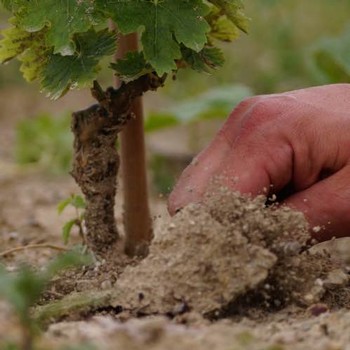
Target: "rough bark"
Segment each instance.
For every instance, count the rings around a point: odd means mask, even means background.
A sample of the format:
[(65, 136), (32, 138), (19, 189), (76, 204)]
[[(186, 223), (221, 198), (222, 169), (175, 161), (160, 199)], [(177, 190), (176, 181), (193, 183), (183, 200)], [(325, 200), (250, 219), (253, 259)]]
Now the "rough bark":
[(74, 155), (72, 175), (80, 187), (86, 199), (85, 222), (87, 233), (87, 242), (92, 251), (99, 254), (103, 254), (112, 247), (119, 237), (114, 216), (114, 209), (116, 190), (116, 181), (119, 164), (119, 158), (116, 148), (116, 142), (118, 134), (126, 123), (132, 116), (131, 106), (134, 99), (149, 90), (154, 90), (163, 84), (164, 79), (153, 74), (149, 74), (127, 84), (122, 84), (119, 89), (108, 88), (105, 92), (96, 82), (92, 90), (92, 94), (99, 103), (85, 110), (73, 113), (72, 124), (72, 129), (74, 136)]

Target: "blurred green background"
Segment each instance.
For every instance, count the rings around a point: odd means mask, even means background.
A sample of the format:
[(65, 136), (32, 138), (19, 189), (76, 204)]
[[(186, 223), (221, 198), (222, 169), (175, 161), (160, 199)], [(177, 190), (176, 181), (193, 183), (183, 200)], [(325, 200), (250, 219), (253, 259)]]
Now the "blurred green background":
[[(278, 92), (315, 85), (336, 82), (350, 82), (350, 0), (253, 0), (244, 2), (246, 14), (252, 19), (249, 35), (244, 34), (234, 43), (222, 45), (227, 60), (224, 67), (210, 75), (200, 74), (189, 71), (180, 71), (175, 81), (169, 81), (163, 89), (156, 94), (148, 94), (145, 99), (146, 115), (146, 128), (149, 134), (150, 165), (156, 175), (165, 171), (159, 159), (182, 159), (178, 169), (182, 169), (188, 160), (206, 144), (238, 101), (251, 94), (262, 94)], [(56, 171), (60, 166), (50, 166), (50, 162), (59, 162), (65, 171), (69, 166), (67, 147), (61, 146), (70, 142), (67, 114), (71, 110), (84, 108), (89, 98), (87, 94), (72, 98), (68, 104), (69, 97), (63, 99), (64, 103), (54, 102), (51, 109), (49, 102), (42, 102), (43, 98), (38, 96), (37, 86), (26, 84), (20, 75), (17, 62), (12, 62), (0, 68), (0, 103), (22, 103), (9, 100), (8, 91), (17, 92), (21, 97), (37, 101), (34, 107), (23, 110), (16, 116), (3, 115), (0, 110), (0, 124), (9, 117), (20, 122), (17, 127), (17, 136), (13, 153), (19, 162), (38, 162)], [(166, 180), (157, 189), (165, 193), (172, 185), (177, 172), (172, 168), (168, 175), (162, 175)], [(110, 71), (106, 69), (101, 72), (101, 82), (106, 85), (112, 84)], [(6, 25), (6, 14), (0, 9), (0, 28)], [(42, 133), (43, 128), (47, 128), (48, 137), (43, 141), (34, 133)], [(28, 117), (31, 124), (36, 121), (39, 125), (29, 127), (24, 120)], [(65, 121), (59, 124), (53, 119), (63, 116)], [(163, 146), (162, 138), (167, 140), (169, 147)], [(48, 154), (32, 154), (36, 152), (51, 152)], [(26, 145), (29, 139), (31, 143), (30, 150)], [(52, 126), (47, 115), (52, 115)], [(169, 135), (169, 130), (164, 131), (165, 126), (172, 130)], [(57, 156), (56, 152), (66, 152)], [(35, 120), (35, 114), (41, 115)], [(54, 145), (48, 146), (51, 140)], [(202, 126), (208, 124), (207, 128)]]

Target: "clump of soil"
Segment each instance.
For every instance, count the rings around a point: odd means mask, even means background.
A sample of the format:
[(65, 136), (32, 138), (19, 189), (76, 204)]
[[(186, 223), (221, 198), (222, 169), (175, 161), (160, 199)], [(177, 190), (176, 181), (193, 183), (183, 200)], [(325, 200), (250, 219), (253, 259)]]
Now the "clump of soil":
[(276, 256), (267, 250), (255, 245), (248, 244), (248, 239), (235, 230), (231, 230), (217, 221), (201, 207), (194, 205), (190, 205), (174, 218), (169, 226), (168, 231), (160, 235), (153, 243), (148, 257), (135, 267), (127, 267), (115, 286), (127, 295), (127, 305), (140, 307), (145, 313), (174, 313), (189, 308), (202, 313), (206, 313), (219, 309), (236, 297), (250, 290), (267, 278), (268, 272), (276, 262)]
[(307, 224), (302, 214), (286, 208), (265, 207), (265, 198), (259, 197), (253, 200), (220, 188), (216, 193), (209, 196), (203, 204), (192, 204), (185, 208), (173, 218), (166, 231), (158, 234), (151, 246), (149, 256), (135, 266), (127, 267), (116, 283), (117, 295), (112, 305), (130, 309), (136, 309), (145, 314), (157, 313), (174, 315), (192, 310), (203, 315), (218, 316), (222, 310), (237, 310), (237, 302), (242, 307), (248, 308), (257, 303), (271, 309), (279, 308), (292, 304), (306, 306), (326, 300), (330, 293), (334, 296), (334, 290), (345, 292), (348, 303), (350, 295), (346, 287), (349, 283), (349, 276), (338, 266), (333, 263), (328, 255), (321, 253), (311, 254), (306, 250), (309, 237)]
[[(332, 293), (332, 288), (341, 289), (350, 281), (349, 276), (341, 268), (338, 263), (331, 259), (330, 255), (322, 251), (311, 254), (308, 249), (310, 238), (308, 225), (302, 213), (293, 210), (287, 207), (270, 206), (266, 207), (266, 198), (261, 196), (254, 199), (231, 193), (224, 188), (220, 188), (214, 195), (208, 195), (204, 205), (213, 217), (231, 230), (236, 230), (249, 240), (249, 245), (257, 245), (266, 249), (276, 256), (276, 263), (269, 271), (269, 275), (262, 285), (246, 296), (246, 304), (251, 305), (255, 300), (267, 307), (280, 307), (292, 304), (307, 306), (326, 298)], [(348, 293), (347, 300), (347, 304), (350, 300)], [(238, 302), (243, 303), (242, 298)]]

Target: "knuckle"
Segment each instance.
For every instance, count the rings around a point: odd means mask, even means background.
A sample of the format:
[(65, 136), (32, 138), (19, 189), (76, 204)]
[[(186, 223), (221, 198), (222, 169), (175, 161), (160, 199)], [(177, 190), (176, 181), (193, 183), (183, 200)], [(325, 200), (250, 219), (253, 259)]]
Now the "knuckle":
[(233, 112), (238, 111), (242, 111), (246, 110), (250, 108), (258, 102), (263, 97), (259, 96), (252, 96), (244, 99), (240, 102), (238, 104), (235, 108)]
[(283, 107), (283, 102), (279, 98), (273, 97), (267, 97), (260, 99), (254, 103), (246, 114), (245, 118), (242, 122), (242, 129), (250, 132), (260, 128), (264, 126), (268, 122), (273, 121), (281, 115), (281, 111)]
[(261, 96), (254, 96), (246, 98), (239, 103), (234, 109), (229, 116), (222, 128), (218, 131), (217, 136), (228, 144), (232, 146), (232, 144), (235, 138), (234, 136), (235, 132), (240, 126), (247, 113), (261, 98)]
[(251, 108), (249, 112), (249, 118), (247, 119), (252, 120), (257, 122), (261, 121), (264, 121), (266, 118), (271, 116), (273, 111), (273, 102), (275, 102), (271, 99), (262, 99), (264, 100), (260, 100), (254, 104)]

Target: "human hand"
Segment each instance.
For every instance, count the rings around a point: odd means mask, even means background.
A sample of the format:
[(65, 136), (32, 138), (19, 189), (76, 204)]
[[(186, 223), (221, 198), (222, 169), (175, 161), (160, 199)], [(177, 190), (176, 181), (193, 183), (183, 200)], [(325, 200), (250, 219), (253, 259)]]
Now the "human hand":
[(320, 241), (335, 237), (350, 236), (350, 84), (336, 84), (293, 91), (280, 94), (258, 96), (246, 99), (237, 106), (209, 146), (200, 153), (184, 171), (169, 198), (169, 210), (171, 214), (191, 202), (199, 202), (214, 177), (220, 175), (221, 183), (230, 189), (254, 196), (265, 193), (275, 195), (288, 186), (292, 190), (282, 203), (303, 212), (310, 224), (312, 236)]

